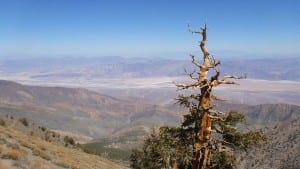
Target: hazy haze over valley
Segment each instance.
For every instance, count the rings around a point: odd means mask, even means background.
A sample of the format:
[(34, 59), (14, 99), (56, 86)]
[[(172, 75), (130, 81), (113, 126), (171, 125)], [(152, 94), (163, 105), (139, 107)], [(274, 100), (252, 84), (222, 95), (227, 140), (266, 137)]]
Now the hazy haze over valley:
[[(146, 58), (126, 58), (113, 56), (111, 57), (88, 58), (80, 57), (53, 58), (9, 59), (1, 61), (0, 76), (1, 79), (15, 81), (23, 84), (41, 86), (56, 86), (78, 88), (85, 88), (106, 94), (115, 96), (134, 97), (143, 98), (154, 104), (159, 103), (167, 104), (172, 102), (177, 95), (175, 83), (183, 82), (189, 80), (184, 74), (184, 68), (191, 72), (193, 69), (190, 65), (189, 58), (179, 60), (158, 58), (154, 59)], [(221, 64), (221, 68), (225, 74), (237, 74), (246, 75), (247, 79), (238, 81), (241, 85), (233, 85), (223, 86), (217, 89), (216, 92), (235, 103), (248, 104), (273, 103), (286, 103), (299, 105), (300, 93), (300, 59), (296, 57), (292, 58), (287, 58), (241, 59), (243, 58), (235, 59), (224, 58)], [(164, 94), (157, 99), (152, 97), (159, 93)], [(235, 63), (239, 63), (239, 67), (232, 67)]]

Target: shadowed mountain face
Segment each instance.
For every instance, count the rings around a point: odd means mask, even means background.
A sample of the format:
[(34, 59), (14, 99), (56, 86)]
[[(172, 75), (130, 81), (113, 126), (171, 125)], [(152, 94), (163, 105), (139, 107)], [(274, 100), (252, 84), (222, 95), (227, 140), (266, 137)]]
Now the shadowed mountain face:
[(82, 115), (87, 115), (93, 118), (100, 118), (100, 116), (111, 116), (115, 115), (122, 116), (141, 111), (141, 109), (145, 109), (148, 108), (147, 104), (143, 102), (143, 107), (138, 107), (138, 104), (131, 101), (114, 98), (106, 95), (102, 95), (95, 92), (89, 91), (85, 89), (77, 89), (57, 87), (47, 87), (27, 86), (8, 81), (3, 81), (3, 79), (0, 83), (1, 88), (0, 95), (1, 103), (5, 104), (5, 103), (17, 105), (24, 105), (45, 108), (55, 111), (60, 111), (64, 110), (69, 111), (75, 113), (82, 113)]
[(56, 129), (69, 131), (94, 137), (105, 137), (121, 130), (125, 127), (130, 127), (138, 125), (143, 125), (149, 127), (156, 125), (171, 124), (176, 124), (180, 122), (177, 114), (161, 106), (152, 105), (142, 100), (132, 99), (120, 99), (101, 94), (84, 89), (75, 88), (49, 87), (26, 86), (13, 82), (0, 80), (0, 109), (2, 113), (8, 113), (20, 117), (24, 116), (37, 122), (40, 122), (48, 127)]

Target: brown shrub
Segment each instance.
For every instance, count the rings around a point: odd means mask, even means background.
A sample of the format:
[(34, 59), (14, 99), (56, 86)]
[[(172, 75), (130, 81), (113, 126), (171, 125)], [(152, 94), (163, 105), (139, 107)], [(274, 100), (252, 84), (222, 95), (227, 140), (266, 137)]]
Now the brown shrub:
[(12, 149), (19, 150), (20, 150), (20, 148), (18, 144), (14, 143), (8, 143), (7, 146), (8, 147)]

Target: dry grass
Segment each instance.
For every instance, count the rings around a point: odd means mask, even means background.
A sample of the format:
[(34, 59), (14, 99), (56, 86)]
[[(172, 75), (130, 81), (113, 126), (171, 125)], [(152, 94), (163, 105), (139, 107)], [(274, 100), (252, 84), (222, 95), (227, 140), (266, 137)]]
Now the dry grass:
[[(47, 142), (44, 140), (36, 136), (27, 135), (18, 131), (14, 130), (10, 128), (5, 128), (0, 126), (0, 131), (6, 134), (10, 133), (9, 134), (23, 146), (28, 148), (32, 150), (33, 154), (37, 155), (36, 158), (40, 157), (44, 159), (48, 160), (53, 164), (58, 166), (76, 169), (89, 169), (93, 168), (110, 169), (127, 169), (127, 167), (122, 166), (115, 163), (107, 159), (105, 159), (95, 155), (91, 155), (78, 150), (65, 147), (60, 145), (56, 145), (52, 143)], [(42, 160), (41, 162), (37, 162), (36, 166), (40, 165), (43, 166)], [(16, 157), (20, 158), (21, 156)], [(47, 169), (49, 168), (44, 168)]]
[(6, 146), (12, 149), (19, 150), (20, 148), (18, 144), (14, 143), (8, 143)]
[(0, 161), (0, 169), (8, 169), (9, 167), (5, 165)]
[(48, 154), (46, 150), (47, 144), (42, 140), (35, 136), (28, 136), (30, 137), (30, 141), (28, 138), (21, 139), (24, 138), (19, 136), (17, 138), (22, 146), (26, 147), (32, 150), (34, 155), (39, 156), (44, 159), (47, 160), (51, 160), (51, 155)]
[(31, 148), (33, 146), (32, 143), (25, 140), (19, 140), (19, 143), (23, 146), (27, 148)]
[(37, 147), (33, 147), (32, 150), (34, 155), (39, 156), (46, 160), (51, 160), (51, 156), (45, 151), (44, 151)]
[(19, 149), (3, 148), (2, 152), (1, 155), (2, 153), (2, 158), (7, 159), (18, 160), (22, 158), (27, 156), (27, 152), (23, 150)]
[(0, 145), (8, 143), (7, 142), (5, 138), (1, 138), (0, 136)]
[(32, 163), (34, 163), (32, 165), (32, 169), (53, 169), (48, 165), (46, 164), (42, 161), (38, 159), (34, 159)]
[(55, 164), (61, 167), (66, 168), (71, 168), (74, 169), (72, 168), (77, 166), (71, 166), (67, 161), (61, 160), (57, 159), (59, 160), (54, 161)]

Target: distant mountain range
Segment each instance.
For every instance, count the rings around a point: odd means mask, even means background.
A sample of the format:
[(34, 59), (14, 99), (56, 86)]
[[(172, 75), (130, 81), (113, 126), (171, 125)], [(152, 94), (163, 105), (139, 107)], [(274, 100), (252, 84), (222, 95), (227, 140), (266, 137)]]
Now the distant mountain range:
[[(193, 70), (192, 64), (188, 57), (185, 59), (180, 60), (176, 59), (150, 58), (126, 58), (115, 56), (110, 57), (75, 57), (53, 58), (43, 58), (11, 59), (0, 61), (0, 71), (2, 75), (9, 74), (20, 74), (28, 76), (33, 79), (47, 79), (78, 78), (94, 79), (95, 78), (116, 78), (125, 77), (129, 78), (134, 77), (155, 77), (168, 76), (172, 77), (176, 76), (180, 76), (184, 74), (184, 68), (191, 71)], [(280, 58), (268, 58), (254, 59), (237, 58), (225, 58), (221, 59), (221, 69), (224, 74), (246, 74), (248, 78), (254, 79), (277, 80), (289, 80), (300, 81), (300, 57)]]

